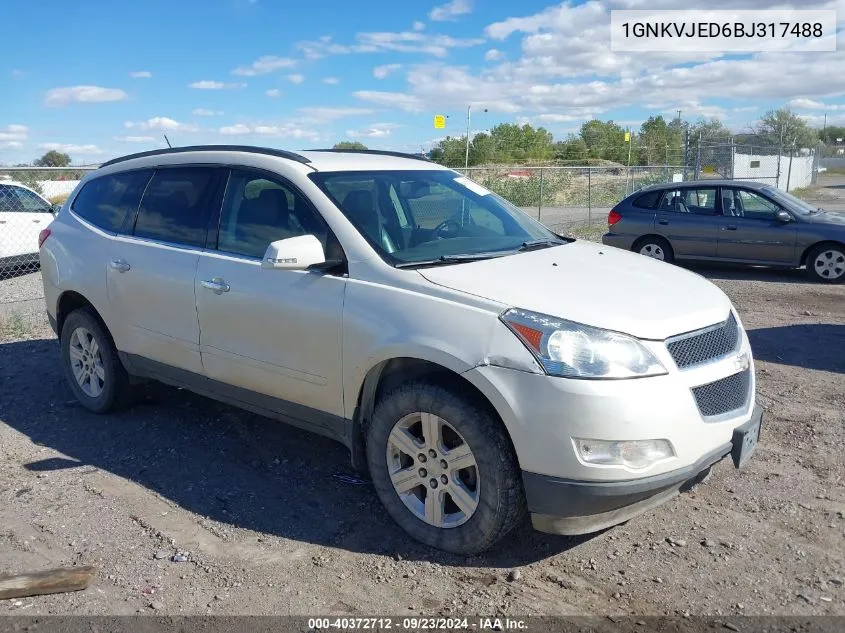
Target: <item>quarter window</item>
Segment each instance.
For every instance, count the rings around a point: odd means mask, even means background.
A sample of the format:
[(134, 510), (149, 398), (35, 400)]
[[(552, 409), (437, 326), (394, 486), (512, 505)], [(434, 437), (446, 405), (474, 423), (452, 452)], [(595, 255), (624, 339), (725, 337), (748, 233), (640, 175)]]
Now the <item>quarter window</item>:
[(716, 215), (716, 188), (697, 188), (689, 189), (669, 190), (665, 191), (661, 205), (661, 211), (680, 213), (699, 215)]
[(131, 216), (137, 210), (144, 190), (152, 175), (153, 170), (141, 170), (139, 171), (125, 172), (96, 178), (88, 182), (74, 199), (72, 206), (73, 212), (92, 224), (108, 232), (114, 233), (120, 230), (127, 216)]
[(213, 194), (213, 184), (215, 180), (215, 170), (211, 168), (192, 167), (157, 170), (145, 192), (140, 207), (134, 229), (134, 236), (165, 242), (195, 247), (205, 246), (208, 212)]

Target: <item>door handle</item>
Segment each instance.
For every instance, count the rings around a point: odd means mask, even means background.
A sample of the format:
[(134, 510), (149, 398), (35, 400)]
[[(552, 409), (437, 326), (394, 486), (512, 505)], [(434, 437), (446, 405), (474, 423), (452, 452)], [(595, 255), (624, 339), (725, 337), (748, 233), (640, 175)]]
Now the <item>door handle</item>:
[(8, 222), (4, 220), (0, 220), (0, 224), (5, 224)]
[(667, 225), (669, 224), (669, 220), (665, 219), (662, 219), (658, 220), (658, 223), (662, 225)]
[(737, 230), (737, 226), (735, 225), (728, 225), (722, 227), (722, 230), (731, 231), (735, 231)]
[(114, 260), (109, 263), (110, 268), (119, 272), (124, 273), (130, 270), (131, 266), (125, 261), (121, 259), (117, 260)]
[(205, 288), (210, 290), (216, 294), (221, 294), (230, 290), (230, 286), (226, 282), (220, 278), (215, 277), (211, 280), (205, 280), (201, 281), (201, 285)]
[(32, 220), (33, 223), (40, 223), (41, 221), (37, 219)]

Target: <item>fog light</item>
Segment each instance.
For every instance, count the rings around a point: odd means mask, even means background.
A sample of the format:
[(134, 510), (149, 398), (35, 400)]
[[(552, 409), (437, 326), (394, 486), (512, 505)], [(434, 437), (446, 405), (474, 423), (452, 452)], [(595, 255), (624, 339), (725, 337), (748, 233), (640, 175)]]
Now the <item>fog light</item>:
[(632, 469), (644, 469), (659, 461), (673, 457), (675, 453), (670, 442), (664, 439), (624, 441), (612, 441), (592, 439), (584, 439), (572, 438), (581, 460), (587, 463), (599, 465), (622, 466)]

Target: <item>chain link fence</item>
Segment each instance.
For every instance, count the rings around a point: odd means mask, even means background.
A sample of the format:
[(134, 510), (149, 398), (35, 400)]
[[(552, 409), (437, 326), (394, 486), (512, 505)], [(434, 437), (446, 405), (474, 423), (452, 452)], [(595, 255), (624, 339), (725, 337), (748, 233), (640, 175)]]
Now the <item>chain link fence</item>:
[[(495, 165), (457, 170), (466, 176), (504, 198), (557, 232), (598, 240), (606, 227), (605, 220), (613, 205), (629, 194), (650, 184), (698, 179), (719, 178), (768, 182), (784, 190), (806, 187), (815, 182), (820, 168), (819, 153), (812, 150), (792, 150), (779, 147), (700, 142), (687, 157), (688, 164), (645, 166), (608, 165), (604, 166), (522, 166)], [(38, 302), (42, 294), (40, 276), (33, 273), (38, 271), (38, 234), (52, 221), (52, 214), (75, 187), (86, 172), (95, 168), (64, 168), (0, 167), (0, 318), (10, 304)], [(436, 208), (429, 219), (436, 224), (443, 210)]]
[(687, 169), (682, 166), (655, 166), (549, 167), (499, 166), (477, 167), (458, 170), (469, 178), (504, 198), (539, 220), (553, 230), (560, 233), (591, 233), (601, 228), (612, 206), (629, 194), (650, 184), (682, 180)]

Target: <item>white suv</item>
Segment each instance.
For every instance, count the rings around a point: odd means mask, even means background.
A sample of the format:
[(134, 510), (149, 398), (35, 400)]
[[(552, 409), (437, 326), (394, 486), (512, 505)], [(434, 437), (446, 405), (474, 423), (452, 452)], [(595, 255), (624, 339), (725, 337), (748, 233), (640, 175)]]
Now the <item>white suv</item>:
[(755, 403), (754, 367), (747, 337), (729, 299), (716, 286), (690, 272), (633, 254), (558, 236), (498, 196), (456, 172), (418, 157), (387, 152), (287, 151), (239, 146), (199, 146), (148, 152), (110, 161), (84, 178), (41, 239), (41, 263), (48, 316), (61, 340), (61, 359), (74, 395), (89, 409), (103, 413), (128, 402), (135, 379), (156, 379), (340, 440), (350, 449), (354, 466), (369, 473), (378, 496), (394, 520), (417, 540), (454, 553), (476, 553), (493, 545), (530, 512), (535, 529), (560, 534), (586, 534), (630, 519), (704, 478), (711, 466), (730, 453), (739, 468), (756, 446), (763, 412)]

